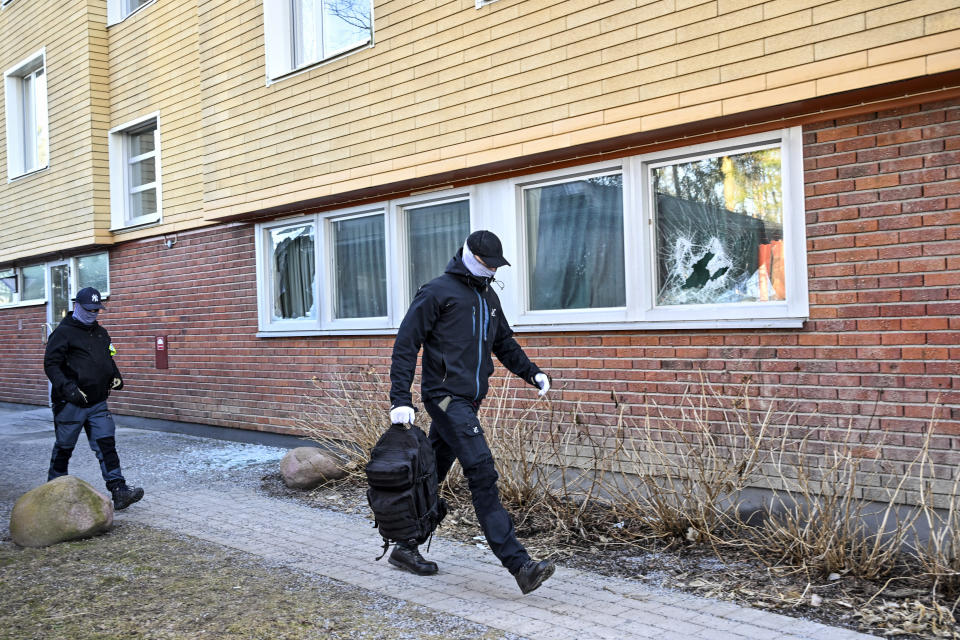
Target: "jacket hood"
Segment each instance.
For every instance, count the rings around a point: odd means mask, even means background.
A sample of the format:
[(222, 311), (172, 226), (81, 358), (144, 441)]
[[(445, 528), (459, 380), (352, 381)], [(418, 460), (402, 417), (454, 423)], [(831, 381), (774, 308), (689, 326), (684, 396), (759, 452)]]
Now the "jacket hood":
[(482, 290), (487, 287), (493, 282), (494, 278), (479, 277), (470, 272), (463, 262), (462, 253), (464, 248), (460, 247), (445, 267), (445, 273), (455, 276), (463, 280), (468, 284), (478, 289)]

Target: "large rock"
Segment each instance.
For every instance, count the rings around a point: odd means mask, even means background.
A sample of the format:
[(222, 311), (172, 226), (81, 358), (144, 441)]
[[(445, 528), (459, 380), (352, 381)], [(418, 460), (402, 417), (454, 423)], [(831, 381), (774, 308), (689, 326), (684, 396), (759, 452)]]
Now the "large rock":
[(316, 447), (299, 447), (290, 450), (283, 458), (280, 464), (280, 471), (284, 482), (289, 488), (306, 489), (311, 489), (328, 480), (340, 479), (347, 474), (337, 466), (336, 460)]
[(26, 547), (42, 547), (69, 540), (93, 536), (109, 530), (113, 523), (114, 512), (111, 499), (99, 493), (89, 484), (73, 476), (62, 476), (27, 492), (18, 499), (13, 508), (10, 519), (11, 537), (16, 544)]

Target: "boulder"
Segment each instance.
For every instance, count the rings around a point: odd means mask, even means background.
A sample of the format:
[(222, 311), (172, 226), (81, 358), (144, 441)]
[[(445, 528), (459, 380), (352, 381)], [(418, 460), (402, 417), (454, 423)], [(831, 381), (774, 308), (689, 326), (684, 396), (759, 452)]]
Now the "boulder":
[(299, 447), (290, 450), (282, 459), (280, 465), (280, 473), (287, 487), (301, 489), (311, 489), (328, 480), (340, 479), (347, 474), (338, 467), (336, 459), (316, 447)]
[(70, 475), (57, 478), (25, 493), (15, 502), (10, 519), (10, 532), (14, 543), (26, 547), (43, 547), (65, 541), (93, 536), (108, 531), (113, 525), (114, 511), (111, 499), (97, 492), (89, 483)]

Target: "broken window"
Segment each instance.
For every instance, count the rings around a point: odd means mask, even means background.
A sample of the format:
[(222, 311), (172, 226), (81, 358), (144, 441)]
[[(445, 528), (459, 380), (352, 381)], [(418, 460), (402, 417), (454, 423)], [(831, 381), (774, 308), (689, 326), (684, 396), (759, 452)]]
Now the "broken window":
[(314, 294), (315, 263), (314, 230), (313, 225), (300, 225), (269, 230), (270, 237), (273, 267), (273, 290), (274, 294), (273, 319), (298, 319), (315, 317)]
[(656, 228), (657, 305), (677, 305), (785, 301), (787, 295), (785, 282), (781, 174), (781, 150), (778, 146), (712, 156), (656, 166), (651, 171)]

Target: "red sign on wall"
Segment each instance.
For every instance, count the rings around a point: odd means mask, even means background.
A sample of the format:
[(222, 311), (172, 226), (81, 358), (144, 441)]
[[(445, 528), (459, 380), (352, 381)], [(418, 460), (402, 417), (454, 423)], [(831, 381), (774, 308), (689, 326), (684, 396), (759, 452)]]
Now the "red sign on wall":
[(156, 369), (168, 369), (167, 336), (157, 336), (155, 339), (155, 349)]

